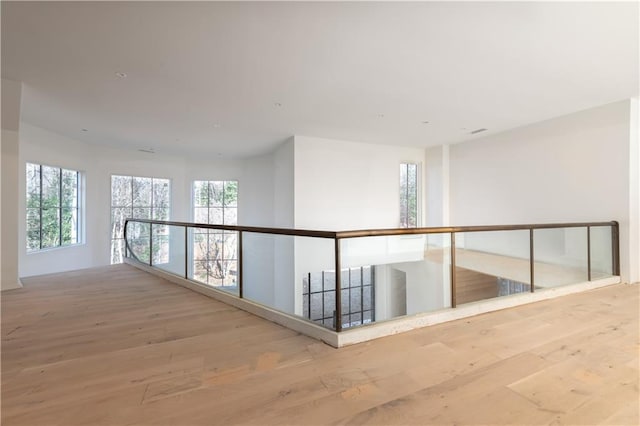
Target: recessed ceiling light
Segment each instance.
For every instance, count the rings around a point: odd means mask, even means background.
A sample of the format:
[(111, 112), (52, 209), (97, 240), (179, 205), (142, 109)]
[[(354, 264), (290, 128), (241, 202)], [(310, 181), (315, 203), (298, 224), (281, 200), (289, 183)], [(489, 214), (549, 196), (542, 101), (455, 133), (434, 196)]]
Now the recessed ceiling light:
[(422, 121), (422, 124), (429, 124), (429, 121)]
[(279, 102), (275, 102), (274, 105), (276, 107), (282, 107), (282, 104)]
[(84, 132), (88, 132), (88, 129), (84, 128), (82, 128), (81, 131)]
[(222, 125), (218, 123), (214, 123), (213, 126), (215, 128), (220, 128), (221, 126)]
[(386, 116), (383, 114), (378, 114), (377, 117), (379, 118), (383, 118)]
[(123, 79), (127, 77), (127, 74), (123, 72), (116, 72), (115, 75), (119, 78)]
[(477, 129), (470, 132), (470, 134), (475, 134), (480, 133), (488, 130), (485, 128), (479, 128), (481, 129)]

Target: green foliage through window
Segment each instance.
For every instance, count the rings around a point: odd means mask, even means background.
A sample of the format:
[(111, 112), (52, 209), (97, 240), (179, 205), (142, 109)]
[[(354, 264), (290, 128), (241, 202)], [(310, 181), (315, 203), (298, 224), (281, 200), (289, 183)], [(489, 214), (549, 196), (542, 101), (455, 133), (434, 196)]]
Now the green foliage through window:
[(26, 163), (26, 243), (27, 251), (31, 252), (43, 249), (70, 245), (79, 243), (79, 172), (72, 170), (30, 163)]

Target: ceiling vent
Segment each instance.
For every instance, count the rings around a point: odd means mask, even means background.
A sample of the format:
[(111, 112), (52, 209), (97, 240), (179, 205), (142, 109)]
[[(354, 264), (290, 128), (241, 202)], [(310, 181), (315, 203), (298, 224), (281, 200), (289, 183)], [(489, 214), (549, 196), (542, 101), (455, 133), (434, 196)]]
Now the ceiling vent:
[(138, 149), (139, 152), (149, 153), (150, 154), (154, 154), (155, 152), (153, 148), (148, 148), (150, 149)]
[(470, 132), (470, 134), (477, 134), (483, 132), (487, 130), (486, 128), (479, 128), (481, 129), (477, 129)]

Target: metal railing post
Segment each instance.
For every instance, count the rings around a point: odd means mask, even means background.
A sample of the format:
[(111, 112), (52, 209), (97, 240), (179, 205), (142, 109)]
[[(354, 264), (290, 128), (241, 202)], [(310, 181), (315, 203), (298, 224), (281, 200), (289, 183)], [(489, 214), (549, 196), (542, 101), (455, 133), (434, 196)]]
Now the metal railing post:
[(612, 226), (612, 264), (613, 262), (612, 269), (613, 275), (618, 276), (620, 275), (620, 266), (619, 243), (619, 224), (616, 220)]
[(450, 266), (450, 275), (451, 297), (451, 307), (455, 308), (457, 303), (456, 292), (456, 272), (455, 267), (456, 269), (455, 262), (455, 232), (450, 232), (450, 259), (451, 257)]
[(185, 279), (188, 279), (188, 229), (190, 229), (186, 226), (184, 226), (184, 275)]
[(587, 275), (588, 281), (592, 281), (591, 268), (591, 228), (592, 227), (588, 226), (586, 227), (587, 231)]
[(152, 262), (153, 251), (152, 247), (153, 235), (152, 233), (153, 229), (153, 223), (150, 223), (149, 231), (150, 231), (149, 241), (150, 245), (149, 250), (149, 265), (153, 267)]
[(534, 230), (535, 229), (531, 228), (529, 229), (530, 233), (530, 240), (529, 244), (530, 260), (530, 291), (532, 294), (535, 290), (534, 277), (535, 273), (534, 268)]
[(243, 299), (243, 240), (243, 232), (238, 230), (238, 267), (237, 265), (238, 271), (238, 278), (239, 298)]
[(341, 271), (340, 248), (340, 239), (336, 238), (334, 239), (335, 247), (335, 270), (336, 290), (335, 297), (336, 319), (336, 331), (338, 332), (342, 331), (342, 324), (341, 293)]

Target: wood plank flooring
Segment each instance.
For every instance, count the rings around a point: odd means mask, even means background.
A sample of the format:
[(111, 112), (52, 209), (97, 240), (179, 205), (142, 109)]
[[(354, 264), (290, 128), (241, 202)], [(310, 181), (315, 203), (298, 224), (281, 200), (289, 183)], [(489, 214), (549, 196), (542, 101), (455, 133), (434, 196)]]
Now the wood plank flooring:
[(456, 321), (336, 350), (322, 343), (180, 287), (126, 265), (119, 265), (26, 279), (25, 288), (2, 293), (2, 425), (216, 425), (253, 424), (257, 425), (384, 424), (544, 424), (554, 425), (639, 424), (639, 285), (619, 285)]

